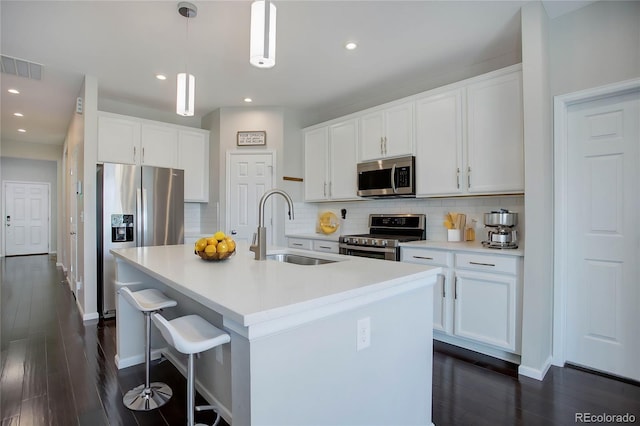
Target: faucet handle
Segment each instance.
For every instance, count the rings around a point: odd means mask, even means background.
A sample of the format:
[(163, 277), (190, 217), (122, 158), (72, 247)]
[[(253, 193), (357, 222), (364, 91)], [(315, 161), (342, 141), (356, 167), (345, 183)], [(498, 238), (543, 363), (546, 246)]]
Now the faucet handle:
[(256, 245), (257, 241), (257, 233), (254, 232), (253, 234), (252, 241), (252, 245)]

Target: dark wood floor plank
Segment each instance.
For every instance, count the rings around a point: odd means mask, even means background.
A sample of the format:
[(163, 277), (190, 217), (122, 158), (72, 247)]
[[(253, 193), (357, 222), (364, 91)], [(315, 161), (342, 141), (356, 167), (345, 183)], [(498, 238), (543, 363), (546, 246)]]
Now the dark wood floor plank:
[(19, 416), (21, 407), (23, 386), (24, 370), (24, 363), (26, 356), (28, 343), (27, 338), (10, 342), (8, 350), (6, 364), (0, 382), (0, 409), (3, 419)]
[(49, 420), (48, 399), (46, 395), (42, 395), (37, 397), (23, 400), (22, 403), (20, 417), (20, 426), (49, 425)]
[(23, 399), (28, 399), (46, 395), (47, 391), (47, 374), (46, 337), (43, 332), (38, 334), (31, 334), (28, 340), (26, 356), (24, 366), (24, 374)]
[(66, 426), (78, 424), (77, 412), (68, 372), (66, 370), (52, 374), (47, 377), (50, 418), (51, 426)]

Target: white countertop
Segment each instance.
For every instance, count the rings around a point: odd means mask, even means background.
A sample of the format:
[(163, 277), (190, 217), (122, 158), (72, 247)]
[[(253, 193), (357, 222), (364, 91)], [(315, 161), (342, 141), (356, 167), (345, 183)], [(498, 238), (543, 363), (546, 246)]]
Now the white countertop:
[(481, 241), (459, 242), (438, 241), (428, 240), (420, 240), (411, 242), (401, 243), (400, 247), (410, 247), (436, 249), (455, 251), (462, 251), (475, 252), (487, 254), (497, 255), (520, 256), (524, 256), (524, 248), (522, 244), (519, 244), (519, 247), (515, 249), (501, 249), (489, 248), (482, 246)]
[(269, 250), (269, 253), (284, 252), (323, 258), (340, 260), (339, 262), (310, 266), (304, 266), (268, 260), (257, 262), (245, 243), (239, 242), (236, 254), (223, 261), (204, 261), (194, 254), (192, 245), (184, 245), (128, 248), (111, 251), (116, 258), (129, 264), (230, 319), (247, 326), (362, 296), (385, 290), (437, 274), (441, 269), (420, 265), (290, 249)]

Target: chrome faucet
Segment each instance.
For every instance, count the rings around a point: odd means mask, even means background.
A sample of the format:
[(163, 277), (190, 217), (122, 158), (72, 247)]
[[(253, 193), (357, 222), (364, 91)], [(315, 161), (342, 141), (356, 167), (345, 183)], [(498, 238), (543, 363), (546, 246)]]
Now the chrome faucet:
[(278, 189), (272, 189), (263, 194), (259, 202), (259, 224), (257, 229), (257, 233), (254, 233), (253, 238), (253, 242), (250, 247), (250, 251), (255, 252), (255, 260), (266, 260), (266, 247), (267, 243), (266, 238), (266, 228), (264, 225), (264, 207), (267, 199), (274, 194), (279, 194), (283, 196), (287, 202), (289, 210), (288, 214), (290, 220), (294, 220), (294, 215), (293, 202), (287, 193)]

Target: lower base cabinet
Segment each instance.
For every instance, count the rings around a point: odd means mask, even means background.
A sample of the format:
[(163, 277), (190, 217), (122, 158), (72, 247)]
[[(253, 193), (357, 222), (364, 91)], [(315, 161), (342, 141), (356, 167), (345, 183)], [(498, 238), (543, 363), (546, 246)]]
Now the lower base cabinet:
[(502, 351), (517, 355), (521, 354), (521, 311), (522, 257), (518, 256), (483, 254), (411, 247), (402, 247), (401, 252), (401, 261), (442, 267), (443, 271), (434, 288), (434, 330), (440, 332), (433, 335), (437, 339), (439, 334), (447, 337), (447, 342), (478, 351), (486, 347), (485, 353), (495, 356), (497, 352)]
[(325, 240), (306, 238), (292, 237), (288, 237), (288, 247), (297, 249), (310, 250), (314, 251), (338, 254), (339, 252), (339, 244), (337, 241), (329, 240)]

